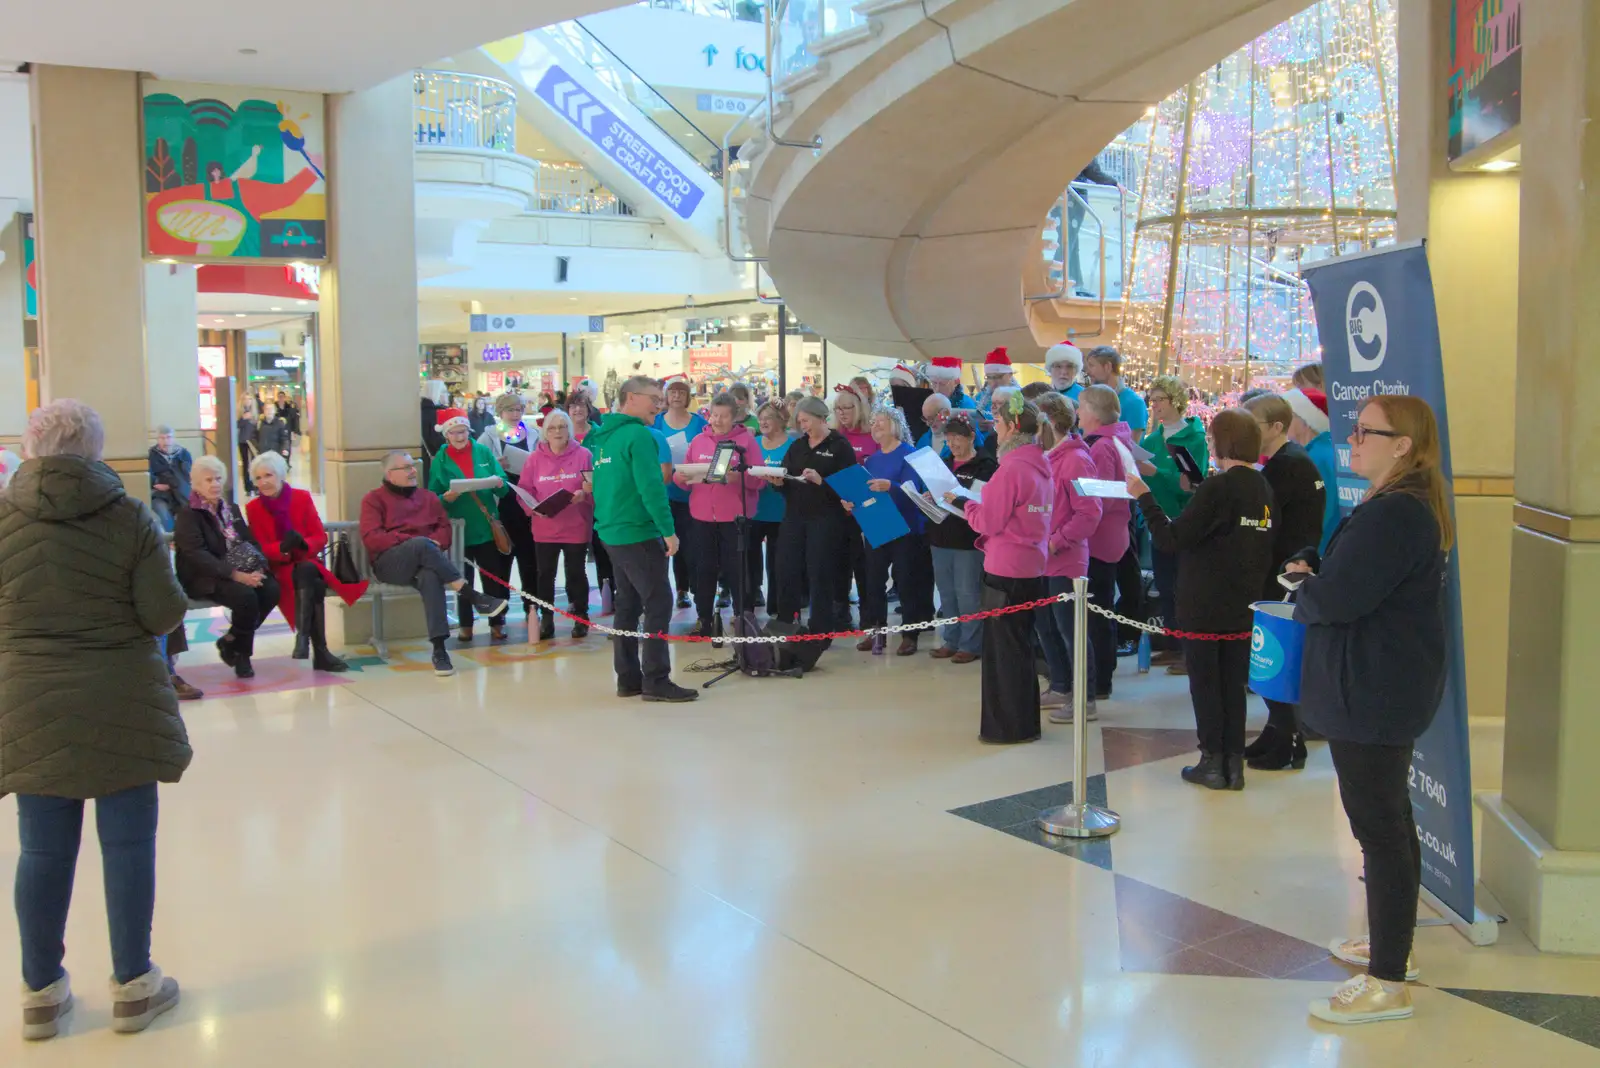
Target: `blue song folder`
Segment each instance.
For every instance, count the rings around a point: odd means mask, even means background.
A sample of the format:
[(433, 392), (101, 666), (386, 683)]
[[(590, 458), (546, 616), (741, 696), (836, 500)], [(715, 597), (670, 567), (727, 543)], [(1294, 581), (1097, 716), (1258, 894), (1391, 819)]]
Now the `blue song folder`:
[(871, 477), (866, 468), (859, 465), (852, 465), (833, 475), (827, 476), (825, 480), (843, 500), (850, 501), (854, 505), (853, 515), (871, 547), (876, 548), (910, 533), (910, 529), (887, 492), (874, 492), (867, 488)]

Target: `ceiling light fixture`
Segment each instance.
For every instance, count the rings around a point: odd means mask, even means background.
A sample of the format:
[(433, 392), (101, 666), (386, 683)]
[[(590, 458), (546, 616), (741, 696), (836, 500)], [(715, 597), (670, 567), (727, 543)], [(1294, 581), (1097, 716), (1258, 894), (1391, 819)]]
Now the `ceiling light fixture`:
[(1494, 173), (1509, 171), (1515, 169), (1519, 166), (1518, 162), (1511, 160), (1493, 160), (1482, 164), (1478, 167), (1479, 171)]
[(245, 318), (247, 317), (246, 313), (235, 313), (235, 318)]
[(284, 309), (280, 306), (274, 306), (269, 309), (274, 312), (280, 312)]

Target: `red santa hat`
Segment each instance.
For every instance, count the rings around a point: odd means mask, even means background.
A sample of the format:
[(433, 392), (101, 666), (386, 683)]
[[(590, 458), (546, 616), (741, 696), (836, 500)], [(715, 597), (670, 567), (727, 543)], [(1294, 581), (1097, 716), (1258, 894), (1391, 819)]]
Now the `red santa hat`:
[(586, 392), (592, 401), (599, 396), (598, 388), (593, 380), (585, 376), (573, 379), (569, 387), (569, 393), (580, 389)]
[(1001, 346), (988, 353), (985, 358), (984, 370), (985, 376), (998, 375), (1008, 375), (1014, 373), (1014, 368), (1005, 347)]
[(664, 392), (669, 390), (675, 386), (679, 386), (692, 392), (688, 376), (683, 373), (674, 373), (666, 376), (660, 381)]
[(916, 375), (913, 369), (903, 364), (897, 364), (890, 372), (891, 383), (906, 386), (916, 386)]
[(958, 357), (947, 356), (933, 358), (928, 372), (930, 379), (937, 380), (951, 381), (960, 380), (962, 373), (962, 363)]
[(1046, 369), (1052, 368), (1059, 364), (1069, 364), (1081, 373), (1083, 366), (1083, 354), (1069, 339), (1054, 345), (1047, 350), (1045, 361)]
[(471, 424), (468, 415), (464, 410), (457, 408), (444, 408), (437, 411), (435, 430), (440, 433), (446, 433), (451, 426), (459, 425), (470, 430)]
[(1282, 395), (1294, 413), (1315, 432), (1320, 434), (1329, 430), (1330, 425), (1326, 410), (1327, 403), (1325, 395), (1322, 391), (1311, 389), (1292, 389)]

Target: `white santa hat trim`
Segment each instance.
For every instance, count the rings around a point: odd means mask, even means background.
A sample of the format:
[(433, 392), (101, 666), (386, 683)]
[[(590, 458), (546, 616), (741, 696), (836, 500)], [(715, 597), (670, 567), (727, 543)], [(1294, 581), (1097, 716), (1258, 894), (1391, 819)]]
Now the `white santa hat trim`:
[(907, 386), (914, 386), (916, 382), (915, 371), (903, 364), (898, 364), (890, 371), (890, 379), (892, 383)]
[(1328, 418), (1301, 389), (1293, 389), (1283, 394), (1283, 398), (1289, 405), (1294, 414), (1307, 424), (1313, 431), (1320, 434), (1329, 430), (1330, 424)]
[(453, 426), (459, 425), (470, 430), (472, 426), (467, 415), (463, 410), (456, 408), (439, 409), (436, 415), (436, 423), (435, 430), (439, 433), (445, 433)]
[(1014, 368), (1005, 347), (998, 347), (987, 355), (985, 359), (984, 370), (985, 376), (992, 375), (1014, 374)]
[(935, 357), (931, 362), (928, 373), (931, 380), (936, 380), (952, 381), (961, 379), (961, 360), (957, 357)]
[(1083, 355), (1080, 349), (1069, 341), (1063, 341), (1049, 348), (1046, 353), (1045, 362), (1047, 369), (1060, 364), (1068, 364), (1081, 372), (1083, 365)]
[(676, 373), (665, 376), (661, 381), (661, 384), (664, 391), (671, 388), (672, 386), (680, 384), (686, 388), (690, 386), (689, 380), (687, 375), (683, 373)]

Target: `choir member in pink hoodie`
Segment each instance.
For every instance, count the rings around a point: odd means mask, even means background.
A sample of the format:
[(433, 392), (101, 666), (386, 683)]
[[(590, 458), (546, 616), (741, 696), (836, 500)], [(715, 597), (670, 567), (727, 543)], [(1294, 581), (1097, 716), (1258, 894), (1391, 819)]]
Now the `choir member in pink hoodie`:
[[(968, 523), (979, 536), (977, 546), (985, 556), (981, 607), (986, 610), (1023, 604), (1044, 597), (1054, 494), (1051, 469), (1037, 440), (1042, 420), (1039, 409), (1015, 391), (995, 406), (994, 415), (1000, 465), (994, 478), (982, 489), (980, 500), (952, 493), (947, 498), (964, 500), (963, 510)], [(1031, 612), (1016, 612), (986, 620), (983, 640), (981, 741), (993, 744), (1012, 744), (1040, 738), (1040, 695), (1035, 681)]]

